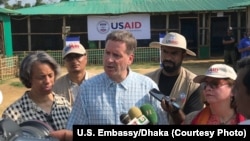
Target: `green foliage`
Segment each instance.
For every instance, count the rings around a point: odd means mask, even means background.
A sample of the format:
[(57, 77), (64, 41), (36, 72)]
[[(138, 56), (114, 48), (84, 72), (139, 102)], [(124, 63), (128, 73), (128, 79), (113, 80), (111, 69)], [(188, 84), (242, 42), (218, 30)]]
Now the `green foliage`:
[(0, 0), (0, 5), (4, 4), (8, 2), (8, 0)]
[(43, 3), (43, 0), (36, 0), (36, 2), (34, 6), (45, 5), (45, 3)]
[(160, 67), (160, 64), (158, 63), (148, 62), (150, 63), (135, 63), (131, 65), (131, 68), (134, 69), (149, 69), (157, 67)]
[[(36, 0), (36, 1), (34, 5), (32, 5), (29, 3), (25, 3), (25, 1), (20, 1), (22, 0), (16, 1), (17, 2), (12, 5), (9, 5), (8, 2), (10, 0), (0, 0), (0, 5), (4, 5), (4, 8), (11, 9), (15, 9), (26, 8), (34, 6), (46, 5), (46, 3), (42, 1), (45, 1), (43, 0)], [(49, 0), (50, 3), (54, 3), (56, 1), (54, 0)], [(62, 0), (65, 1), (69, 1), (67, 0)]]
[(24, 87), (24, 85), (20, 82), (11, 82), (10, 85), (16, 87)]

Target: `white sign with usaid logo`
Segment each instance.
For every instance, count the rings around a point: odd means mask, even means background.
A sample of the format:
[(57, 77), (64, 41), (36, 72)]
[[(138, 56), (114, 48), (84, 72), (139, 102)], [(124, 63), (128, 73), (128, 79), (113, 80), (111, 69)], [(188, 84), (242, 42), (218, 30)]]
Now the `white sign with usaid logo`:
[(131, 32), (132, 32), (136, 39), (149, 39), (151, 38), (150, 29), (150, 15), (148, 14), (127, 14), (129, 15), (109, 16), (89, 16), (87, 17), (88, 25), (88, 39), (91, 40), (105, 40), (108, 33), (109, 34), (111, 31), (116, 30), (127, 30)]

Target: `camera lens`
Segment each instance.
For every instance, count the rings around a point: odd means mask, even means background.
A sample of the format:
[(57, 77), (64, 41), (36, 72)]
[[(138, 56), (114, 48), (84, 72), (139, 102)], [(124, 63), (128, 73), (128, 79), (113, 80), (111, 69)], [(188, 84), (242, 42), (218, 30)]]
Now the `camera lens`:
[(32, 120), (26, 121), (22, 123), (19, 125), (12, 120), (8, 118), (4, 119), (0, 119), (0, 141), (59, 141), (59, 140), (53, 137), (49, 136), (50, 131), (53, 131), (52, 127), (45, 123), (41, 121), (36, 120)]
[(23, 135), (28, 136), (40, 138), (45, 138), (43, 137), (49, 136), (50, 131), (54, 130), (49, 126), (49, 125), (37, 120), (30, 120), (25, 122), (24, 122), (20, 124), (20, 125)]

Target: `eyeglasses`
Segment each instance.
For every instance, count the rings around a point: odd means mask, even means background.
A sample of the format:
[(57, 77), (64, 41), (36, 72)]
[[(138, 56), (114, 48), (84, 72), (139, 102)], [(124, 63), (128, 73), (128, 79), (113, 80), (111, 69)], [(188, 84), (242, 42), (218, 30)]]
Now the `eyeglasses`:
[(228, 85), (228, 83), (220, 83), (222, 82), (218, 79), (214, 79), (214, 80), (208, 82), (204, 82), (203, 85), (205, 90), (207, 87), (208, 86), (213, 89), (218, 88), (225, 85)]
[(83, 54), (70, 54), (66, 56), (65, 59), (65, 60), (69, 62), (75, 59), (79, 61), (81, 58), (82, 57), (87, 55), (85, 54), (81, 55)]

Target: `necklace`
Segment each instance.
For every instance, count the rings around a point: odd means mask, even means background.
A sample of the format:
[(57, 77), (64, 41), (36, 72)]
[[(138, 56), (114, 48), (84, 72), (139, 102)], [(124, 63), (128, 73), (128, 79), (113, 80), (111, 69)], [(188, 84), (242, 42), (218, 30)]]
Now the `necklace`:
[(236, 115), (234, 113), (230, 118), (225, 121), (221, 121), (220, 123), (221, 125), (225, 125), (229, 123), (228, 122), (232, 119), (234, 119), (232, 118)]

